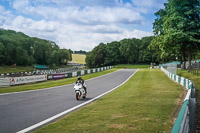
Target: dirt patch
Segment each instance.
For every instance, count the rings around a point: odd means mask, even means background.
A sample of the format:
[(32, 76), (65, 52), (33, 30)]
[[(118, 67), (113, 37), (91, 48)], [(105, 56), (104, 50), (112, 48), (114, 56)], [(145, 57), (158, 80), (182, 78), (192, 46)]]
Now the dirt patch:
[(128, 127), (127, 126), (127, 124), (112, 124), (108, 127), (111, 128), (115, 128), (120, 129)]
[(127, 116), (128, 115), (120, 114), (114, 114), (113, 116), (112, 114), (112, 119), (118, 118), (122, 118)]

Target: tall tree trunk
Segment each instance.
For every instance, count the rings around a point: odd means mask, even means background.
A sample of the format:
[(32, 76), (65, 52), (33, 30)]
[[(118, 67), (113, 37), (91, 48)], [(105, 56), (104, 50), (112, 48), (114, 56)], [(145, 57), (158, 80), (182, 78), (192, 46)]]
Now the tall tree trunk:
[(186, 62), (185, 55), (182, 55), (182, 63), (180, 64), (184, 64), (180, 67), (183, 69), (186, 69), (186, 65), (185, 67), (186, 63), (185, 60)]
[(188, 60), (189, 64), (188, 69), (191, 70), (192, 69), (191, 62), (192, 58), (192, 54), (190, 50), (188, 52)]
[(182, 51), (182, 60), (181, 64), (183, 64), (181, 67), (182, 69), (186, 69), (186, 56), (184, 48)]

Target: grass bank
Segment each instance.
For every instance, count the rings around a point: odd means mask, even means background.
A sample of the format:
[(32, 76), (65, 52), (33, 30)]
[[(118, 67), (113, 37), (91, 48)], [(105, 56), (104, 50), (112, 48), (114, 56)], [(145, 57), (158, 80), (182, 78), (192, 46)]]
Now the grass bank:
[(178, 75), (179, 75), (188, 79), (192, 80), (194, 82), (195, 86), (195, 88), (198, 90), (196, 91), (200, 91), (200, 76), (196, 76), (191, 73), (188, 72), (188, 70), (183, 70), (179, 69), (178, 71)]
[[(44, 82), (30, 84), (15, 86), (4, 88), (0, 88), (0, 93), (6, 93), (15, 92), (31, 90), (41, 89), (46, 88), (58, 86), (63, 85), (75, 83), (75, 82), (77, 78), (78, 77), (73, 77), (75, 78), (68, 78), (57, 80), (51, 80)], [(90, 74), (82, 76), (84, 80), (90, 79), (96, 77), (104, 75), (118, 70), (120, 69), (114, 68), (112, 69), (111, 69), (104, 71)]]
[(76, 111), (71, 113), (63, 118), (34, 132), (37, 133), (42, 133), (46, 132), (51, 133), (57, 132), (56, 133), (80, 132), (89, 133), (102, 133), (106, 132), (113, 133), (142, 132), (148, 133), (157, 132), (170, 132), (172, 126), (174, 114), (176, 111), (177, 104), (180, 104), (180, 100), (182, 96), (183, 92), (183, 88), (172, 81), (165, 75), (159, 70), (155, 69), (141, 69), (126, 83), (122, 86), (100, 99)]
[(123, 68), (134, 69), (141, 68), (139, 69), (144, 68), (149, 68), (151, 66), (149, 65), (136, 65), (124, 64), (121, 64), (113, 66), (116, 68)]
[(0, 73), (8, 73), (23, 72), (27, 72), (32, 71), (35, 69), (31, 66), (25, 66), (27, 67), (19, 66), (0, 66)]

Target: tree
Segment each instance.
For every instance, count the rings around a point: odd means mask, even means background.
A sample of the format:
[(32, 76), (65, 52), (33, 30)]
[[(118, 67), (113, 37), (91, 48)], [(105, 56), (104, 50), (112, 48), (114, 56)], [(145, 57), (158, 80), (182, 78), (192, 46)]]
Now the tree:
[(130, 63), (137, 63), (139, 56), (139, 47), (140, 43), (141, 43), (139, 39), (134, 38), (132, 39), (124, 39), (120, 41), (121, 46), (120, 47), (119, 49), (122, 56), (124, 56), (127, 61), (128, 65)]
[(70, 54), (68, 50), (66, 49), (60, 49), (59, 52), (59, 65), (63, 64), (61, 65), (67, 64), (67, 61), (71, 60), (70, 59)]
[(194, 53), (196, 53), (195, 51), (199, 50), (200, 46), (200, 24), (199, 22), (200, 6), (199, 0), (169, 0), (165, 5), (165, 9), (161, 10), (160, 10), (155, 14), (157, 18), (154, 23), (154, 32), (156, 36), (152, 42), (152, 45), (159, 45), (160, 48), (162, 52), (162, 55), (165, 55), (173, 57), (172, 59), (182, 56), (181, 61), (186, 61), (186, 55), (190, 64)]
[(159, 62), (159, 61), (156, 57), (155, 59), (156, 51), (157, 50), (153, 50), (149, 48), (148, 47), (151, 42), (153, 38), (153, 36), (149, 36), (151, 37), (144, 37), (141, 39), (141, 43), (139, 47), (140, 51), (139, 49), (139, 57), (138, 62), (143, 63)]
[(71, 53), (67, 51), (69, 50), (63, 49), (61, 50), (55, 42), (50, 41), (41, 39), (34, 37), (30, 37), (20, 32), (16, 32), (12, 30), (8, 30), (0, 29), (0, 65), (11, 65), (13, 64), (26, 66), (24, 65), (32, 65), (33, 63), (40, 64), (50, 65), (54, 64), (59, 65), (65, 63), (71, 58)]
[(95, 67), (96, 66), (95, 61), (95, 59), (93, 55), (94, 53), (92, 50), (90, 53), (89, 51), (86, 55), (86, 63), (89, 68)]
[(95, 48), (94, 49), (94, 54), (92, 55), (94, 55), (96, 67), (103, 66), (104, 66), (106, 54), (106, 45), (102, 43), (101, 43)]
[(91, 52), (87, 53), (86, 58), (86, 62), (88, 67), (97, 67), (104, 66), (105, 62), (106, 52), (106, 45), (102, 43), (99, 44), (99, 45), (94, 48)]
[(0, 42), (0, 65), (3, 65), (6, 57), (5, 56), (5, 48), (3, 44), (3, 43)]
[(120, 52), (119, 48), (121, 45), (119, 42), (115, 41), (114, 42), (108, 43), (106, 47), (106, 53), (107, 51), (105, 59), (105, 64), (110, 65), (112, 65), (119, 64), (119, 63), (124, 61), (124, 57), (120, 54)]

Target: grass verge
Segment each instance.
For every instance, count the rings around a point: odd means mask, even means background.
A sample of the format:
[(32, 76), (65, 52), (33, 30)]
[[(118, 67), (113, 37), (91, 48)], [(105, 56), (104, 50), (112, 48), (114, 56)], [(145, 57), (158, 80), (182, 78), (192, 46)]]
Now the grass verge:
[(32, 71), (35, 69), (31, 66), (25, 66), (27, 67), (19, 66), (0, 66), (0, 73), (8, 73), (23, 72), (27, 72)]
[[(6, 93), (15, 92), (31, 90), (41, 89), (46, 88), (58, 86), (63, 85), (75, 83), (75, 82), (77, 78), (78, 77), (73, 77), (75, 78), (68, 78), (57, 80), (52, 80), (44, 82), (30, 84), (15, 86), (13, 86), (5, 88), (0, 88), (0, 93)], [(96, 77), (104, 75), (118, 70), (120, 69), (114, 68), (112, 69), (111, 69), (104, 71), (90, 74), (82, 76), (84, 80), (90, 79)]]
[(136, 65), (124, 64), (121, 64), (113, 66), (116, 68), (123, 68), (134, 69), (141, 68), (139, 69), (144, 68), (149, 68), (151, 66), (149, 65)]
[(63, 118), (34, 132), (37, 133), (42, 133), (46, 132), (51, 133), (77, 132), (90, 133), (102, 133), (107, 132), (111, 133), (144, 132), (150, 132), (148, 133), (157, 132), (170, 132), (173, 120), (175, 109), (180, 102), (181, 97), (183, 93), (183, 88), (172, 81), (165, 75), (159, 70), (155, 69), (141, 69), (126, 83), (122, 86), (107, 95), (92, 103), (76, 111), (69, 114)]
[(188, 72), (188, 70), (183, 70), (179, 69), (178, 71), (178, 75), (179, 75), (188, 79), (192, 80), (194, 82), (195, 86), (195, 88), (198, 90), (196, 91), (200, 91), (200, 76), (196, 76), (191, 73)]

